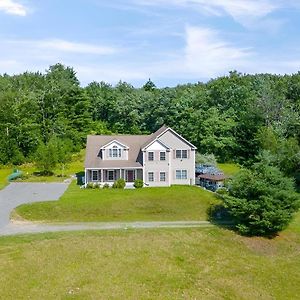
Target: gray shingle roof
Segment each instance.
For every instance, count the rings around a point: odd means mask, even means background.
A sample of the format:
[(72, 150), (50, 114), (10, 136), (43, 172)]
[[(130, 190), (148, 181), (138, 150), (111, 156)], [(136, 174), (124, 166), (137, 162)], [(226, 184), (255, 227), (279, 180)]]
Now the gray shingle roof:
[[(141, 147), (150, 137), (149, 135), (88, 135), (87, 140), (86, 151), (85, 164), (85, 168), (101, 168), (136, 167), (142, 167), (139, 159), (139, 155)], [(119, 142), (128, 146), (129, 148), (129, 155), (128, 160), (102, 160), (99, 155), (100, 148), (114, 140), (119, 141)]]
[(165, 125), (164, 124), (163, 126), (159, 128), (156, 132), (152, 133), (149, 137), (148, 135), (148, 140), (143, 144), (141, 145), (141, 149), (142, 149), (152, 142), (161, 134), (170, 127), (168, 127)]

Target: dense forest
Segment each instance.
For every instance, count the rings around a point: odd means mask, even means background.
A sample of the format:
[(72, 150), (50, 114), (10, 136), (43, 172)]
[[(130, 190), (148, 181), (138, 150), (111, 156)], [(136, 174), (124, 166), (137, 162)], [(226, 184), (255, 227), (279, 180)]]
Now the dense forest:
[(213, 79), (205, 83), (179, 85), (172, 88), (159, 88), (149, 79), (142, 88), (135, 88), (127, 82), (120, 82), (115, 86), (102, 82), (93, 82), (82, 88), (75, 72), (72, 68), (57, 64), (48, 69), (44, 74), (27, 72), (19, 75), (11, 76), (5, 74), (0, 77), (0, 164), (19, 164), (32, 160), (37, 148), (42, 144), (47, 144), (52, 137), (72, 145), (72, 150), (76, 151), (84, 147), (87, 134), (100, 134), (121, 133), (128, 134), (151, 133), (165, 123), (173, 128), (197, 146), (200, 153), (212, 153), (221, 161), (235, 161), (241, 164), (250, 165), (258, 160), (264, 160), (277, 166), (288, 176), (295, 176), (300, 167), (300, 73), (289, 75), (278, 75), (262, 74), (250, 75), (231, 72), (226, 76)]

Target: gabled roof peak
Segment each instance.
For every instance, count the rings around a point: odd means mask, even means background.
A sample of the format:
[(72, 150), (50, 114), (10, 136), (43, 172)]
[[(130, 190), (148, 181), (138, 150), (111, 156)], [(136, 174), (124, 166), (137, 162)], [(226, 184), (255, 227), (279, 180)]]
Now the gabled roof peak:
[(157, 139), (152, 140), (146, 147), (142, 148), (143, 151), (147, 146), (147, 148), (151, 146), (152, 145), (157, 142), (158, 143), (167, 150), (170, 150), (170, 147), (164, 143), (160, 140), (156, 138)]
[(169, 127), (164, 124), (164, 125), (160, 127), (157, 131), (150, 135), (149, 141), (148, 139), (142, 146), (142, 150), (146, 150), (144, 149), (155, 140), (159, 139), (166, 131), (170, 131), (175, 135), (181, 139), (186, 143), (193, 149), (197, 149), (194, 145), (184, 138), (174, 130), (170, 127)]
[(129, 147), (125, 144), (121, 142), (116, 139), (114, 139), (110, 141), (101, 147), (101, 149), (103, 149), (114, 143), (117, 144), (118, 144), (122, 147), (126, 149), (129, 149)]

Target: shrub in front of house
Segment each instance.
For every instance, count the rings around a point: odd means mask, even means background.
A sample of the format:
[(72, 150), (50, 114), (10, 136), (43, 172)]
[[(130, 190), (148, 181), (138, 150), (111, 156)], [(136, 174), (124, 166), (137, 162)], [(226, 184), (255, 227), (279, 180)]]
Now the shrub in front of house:
[(101, 188), (101, 184), (97, 183), (95, 183), (93, 188), (96, 189), (100, 189)]
[(89, 182), (86, 186), (87, 189), (99, 189), (100, 187), (101, 186), (97, 183), (95, 183)]
[(88, 189), (92, 189), (93, 187), (93, 183), (89, 182), (88, 184), (87, 182), (86, 188)]
[(126, 183), (124, 179), (122, 178), (119, 179), (114, 182), (112, 187), (114, 188), (123, 189), (125, 188)]
[(144, 182), (143, 184), (143, 180), (139, 179), (136, 179), (134, 182), (134, 187), (137, 188), (143, 188)]
[(102, 188), (105, 189), (109, 189), (110, 187), (111, 186), (107, 183), (105, 183)]

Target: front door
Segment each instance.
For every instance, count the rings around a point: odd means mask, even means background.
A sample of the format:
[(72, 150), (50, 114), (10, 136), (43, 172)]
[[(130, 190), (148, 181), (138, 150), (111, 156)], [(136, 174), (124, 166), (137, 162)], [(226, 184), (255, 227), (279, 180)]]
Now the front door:
[(134, 170), (127, 170), (127, 180), (125, 181), (129, 182), (133, 182), (134, 180)]

